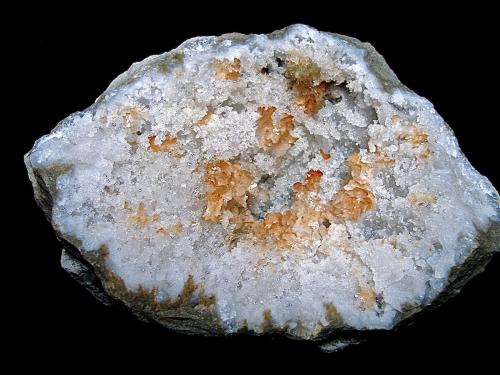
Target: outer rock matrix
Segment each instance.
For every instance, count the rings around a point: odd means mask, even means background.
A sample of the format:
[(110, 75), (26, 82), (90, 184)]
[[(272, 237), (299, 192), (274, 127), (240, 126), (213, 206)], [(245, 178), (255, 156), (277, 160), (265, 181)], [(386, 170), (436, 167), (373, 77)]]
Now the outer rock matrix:
[(231, 34), (190, 39), (174, 50), (137, 63), (113, 82), (89, 109), (68, 116), (51, 133), (38, 140), (25, 159), (36, 200), (52, 224), (63, 245), (62, 267), (103, 302), (124, 305), (141, 318), (184, 333), (214, 335), (275, 333), (298, 339), (315, 340), (327, 351), (362, 339), (373, 331), (393, 329), (424, 308), (438, 304), (458, 292), (465, 282), (482, 270), (498, 247), (500, 211), (498, 192), (469, 163), (460, 150), (452, 131), (428, 102), (401, 84), (382, 58), (370, 45), (345, 36), (321, 32), (299, 24), (267, 35)]

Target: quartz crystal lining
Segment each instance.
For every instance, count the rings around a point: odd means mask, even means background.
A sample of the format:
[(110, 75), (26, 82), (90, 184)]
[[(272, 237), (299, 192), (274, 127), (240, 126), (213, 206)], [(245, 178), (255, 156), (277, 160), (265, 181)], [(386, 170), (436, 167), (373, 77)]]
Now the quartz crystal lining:
[[(25, 158), (39, 203), (44, 206), (43, 194), (51, 194), (49, 215), (57, 232), (79, 250), (84, 258), (95, 267), (108, 292), (131, 306), (140, 298), (140, 307), (161, 321), (166, 311), (188, 307), (195, 326), (198, 314), (213, 317), (213, 324), (222, 333), (275, 330), (296, 337), (311, 338), (330, 328), (391, 329), (413, 307), (429, 305), (447, 286), (450, 271), (464, 263), (480, 244), (477, 237), (499, 223), (498, 193), (486, 178), (480, 175), (464, 157), (453, 134), (428, 101), (401, 85), (379, 55), (374, 62), (371, 47), (349, 38), (297, 25), (269, 35), (205, 37), (188, 40), (175, 50), (133, 65), (130, 70), (117, 78), (94, 105), (63, 120), (52, 133), (40, 139)], [(178, 327), (165, 317), (169, 327)]]

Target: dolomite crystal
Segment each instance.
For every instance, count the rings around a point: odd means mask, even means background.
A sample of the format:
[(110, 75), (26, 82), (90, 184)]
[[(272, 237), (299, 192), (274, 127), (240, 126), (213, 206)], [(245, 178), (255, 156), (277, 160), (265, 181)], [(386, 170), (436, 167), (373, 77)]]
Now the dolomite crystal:
[(500, 210), (498, 193), (487, 179), (479, 174), (464, 157), (450, 128), (428, 102), (402, 85), (380, 55), (369, 45), (349, 37), (321, 32), (301, 24), (267, 35), (232, 34), (190, 39), (171, 52), (145, 59), (118, 77), (90, 108), (65, 118), (51, 133), (38, 140), (25, 159), (36, 198), (63, 244), (62, 266), (103, 302), (124, 304), (139, 317), (182, 332), (211, 335), (272, 332), (302, 339), (317, 340), (328, 351), (363, 338), (363, 332), (395, 328), (419, 311), (457, 293), (467, 280), (482, 270), (498, 246)]

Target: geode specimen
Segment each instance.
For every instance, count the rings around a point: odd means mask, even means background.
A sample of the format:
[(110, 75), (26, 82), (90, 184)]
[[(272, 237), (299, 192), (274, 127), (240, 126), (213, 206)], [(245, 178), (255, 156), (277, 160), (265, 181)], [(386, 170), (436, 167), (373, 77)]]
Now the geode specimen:
[(63, 245), (62, 266), (104, 302), (123, 304), (142, 318), (182, 332), (211, 335), (272, 332), (299, 339), (316, 340), (330, 350), (363, 337), (363, 332), (392, 329), (423, 308), (435, 304), (456, 293), (468, 279), (483, 269), (493, 253), (499, 250), (500, 197), (490, 182), (473, 168), (461, 152), (452, 132), (428, 101), (403, 86), (373, 47), (350, 38), (297, 25), (268, 35), (228, 35), (190, 39), (173, 51), (138, 62), (115, 80), (90, 108), (67, 117), (48, 135), (41, 138), (25, 158), (37, 202), (46, 213)]

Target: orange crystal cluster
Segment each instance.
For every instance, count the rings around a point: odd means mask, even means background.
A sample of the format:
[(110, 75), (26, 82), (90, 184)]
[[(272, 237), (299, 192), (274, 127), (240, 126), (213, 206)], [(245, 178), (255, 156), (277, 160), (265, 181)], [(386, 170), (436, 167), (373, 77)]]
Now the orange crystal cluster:
[(319, 170), (308, 170), (304, 183), (298, 182), (293, 184), (293, 200), (290, 208), (279, 212), (270, 212), (261, 220), (256, 219), (250, 212), (247, 203), (254, 193), (251, 189), (253, 178), (250, 172), (241, 168), (239, 164), (223, 160), (208, 163), (204, 180), (210, 189), (206, 195), (206, 201), (207, 207), (203, 217), (208, 222), (221, 222), (225, 212), (230, 213), (230, 221), (234, 226), (234, 231), (241, 235), (250, 235), (266, 248), (275, 244), (278, 248), (289, 248), (295, 244), (302, 243), (320, 238), (325, 235), (331, 223), (346, 220), (356, 221), (367, 211), (373, 208), (375, 204), (375, 197), (364, 180), (373, 168), (369, 164), (362, 162), (359, 154), (353, 154), (345, 161), (351, 170), (350, 179), (327, 203), (322, 202), (319, 195), (321, 178), (324, 174)]
[(277, 122), (273, 121), (272, 115), (276, 111), (276, 107), (259, 107), (258, 110), (260, 117), (257, 122), (256, 136), (260, 147), (277, 157), (285, 155), (288, 150), (294, 145), (298, 138), (292, 136), (290, 132), (294, 129), (293, 116), (286, 114)]
[(287, 60), (287, 67), (285, 73), (285, 77), (289, 80), (291, 88), (296, 92), (296, 104), (303, 109), (304, 113), (308, 115), (314, 115), (323, 107), (326, 93), (327, 84), (324, 80), (316, 84), (315, 81), (320, 80), (320, 69), (309, 57), (293, 56)]

